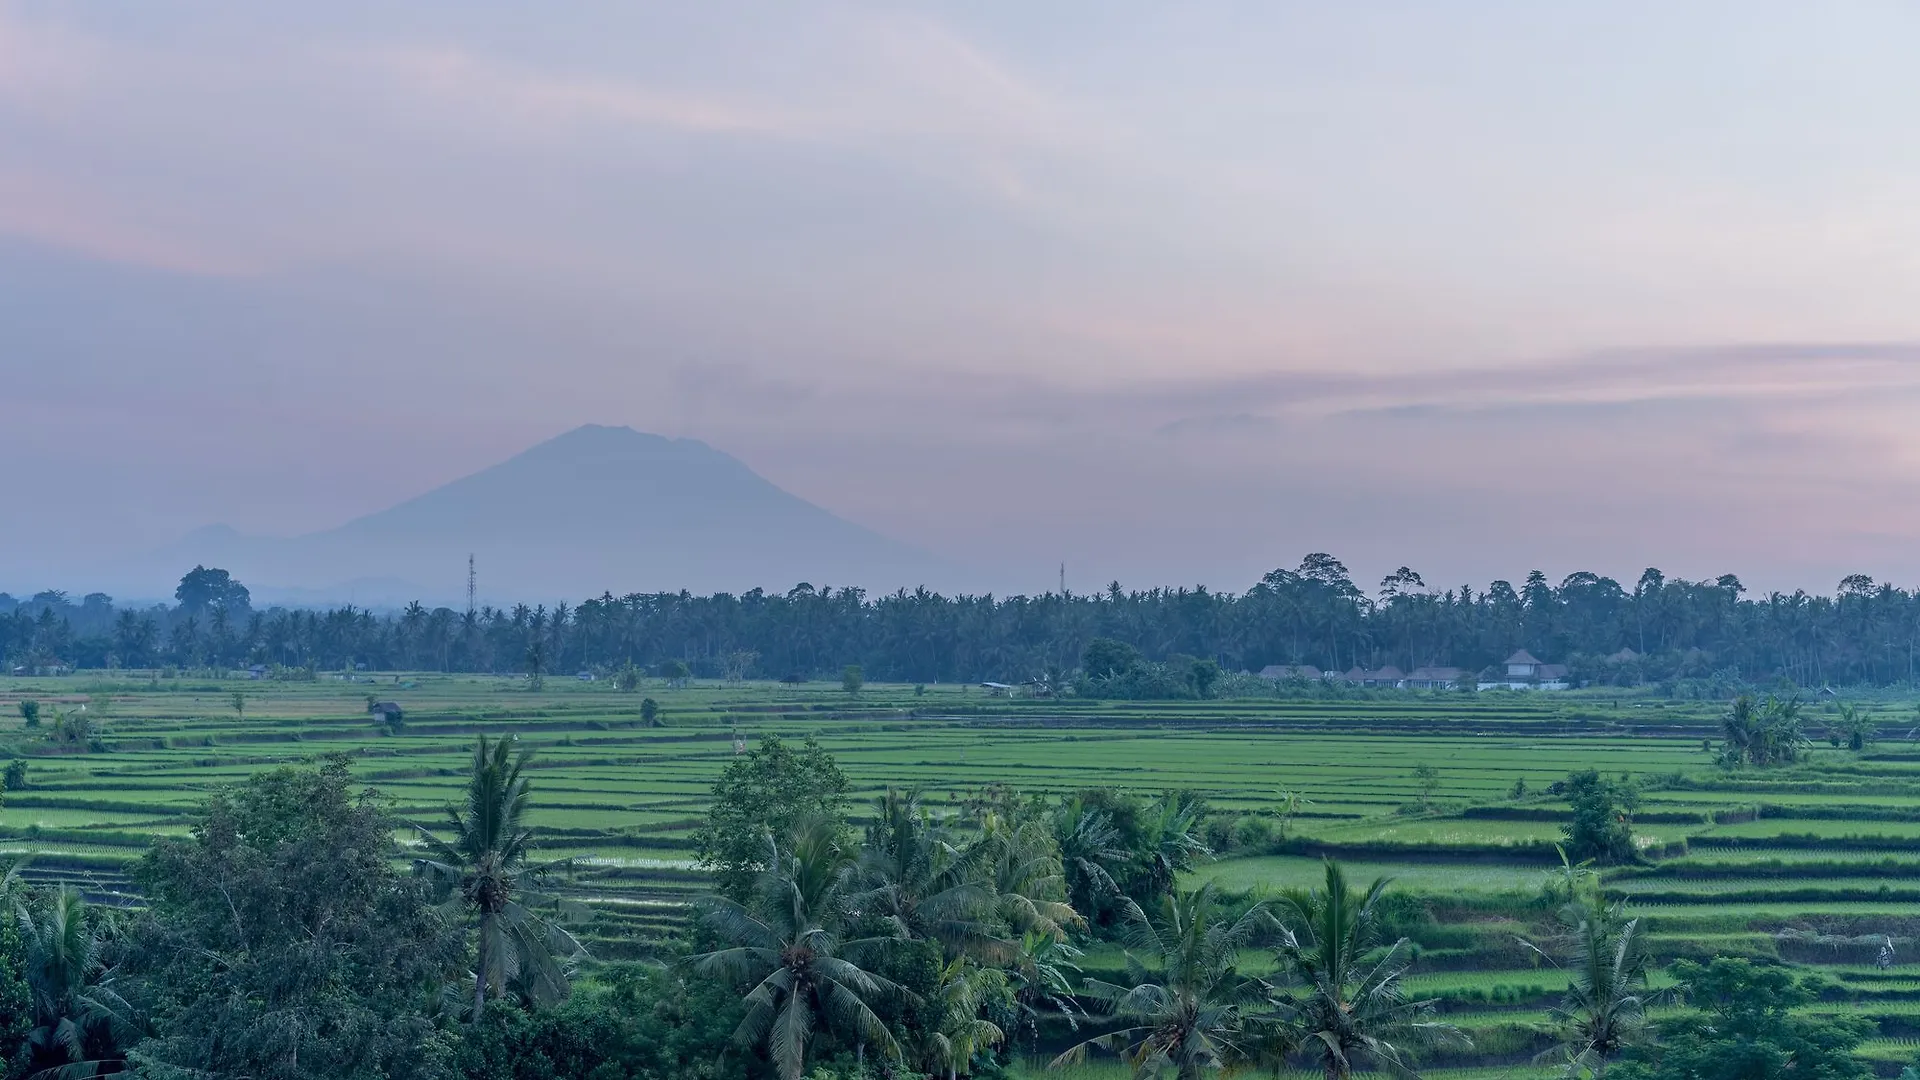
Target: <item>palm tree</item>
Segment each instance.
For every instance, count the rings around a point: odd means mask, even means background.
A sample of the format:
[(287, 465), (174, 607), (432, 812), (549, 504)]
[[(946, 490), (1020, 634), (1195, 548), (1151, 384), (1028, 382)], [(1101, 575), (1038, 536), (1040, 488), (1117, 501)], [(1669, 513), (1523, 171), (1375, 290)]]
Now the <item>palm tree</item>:
[(92, 1076), (111, 1070), (120, 1062), (120, 1037), (131, 1029), (131, 1009), (113, 987), (113, 969), (105, 959), (109, 936), (79, 893), (62, 884), (49, 898), (43, 912), (24, 907), (16, 911), (26, 944), (28, 980), (34, 1026), (25, 1039), (30, 1062), (45, 1066), (32, 1075), (57, 1078)]
[(1456, 1028), (1434, 1021), (1434, 1002), (1407, 1000), (1400, 981), (1408, 962), (1409, 943), (1403, 938), (1381, 947), (1379, 905), (1390, 879), (1379, 878), (1366, 891), (1350, 888), (1338, 863), (1326, 862), (1324, 890), (1292, 890), (1281, 897), (1278, 910), (1282, 929), (1279, 957), (1285, 975), (1293, 985), (1274, 996), (1283, 1017), (1302, 1047), (1318, 1062), (1328, 1080), (1344, 1080), (1353, 1075), (1358, 1057), (1402, 1075), (1415, 1076), (1406, 1051), (1417, 1044), (1463, 1040)]
[(872, 1042), (894, 1057), (900, 1049), (872, 1004), (913, 996), (903, 987), (860, 966), (860, 959), (892, 944), (897, 938), (849, 939), (855, 915), (849, 894), (854, 865), (830, 826), (817, 823), (798, 832), (784, 848), (767, 835), (766, 869), (760, 873), (752, 906), (715, 896), (701, 900), (701, 922), (728, 945), (689, 959), (695, 973), (746, 987), (747, 1012), (734, 1034), (737, 1043), (764, 1052), (782, 1080), (796, 1080), (804, 1073), (809, 1045), (821, 1022), (862, 1045)]
[(1054, 837), (1044, 822), (1032, 819), (1016, 826), (991, 813), (981, 823), (978, 861), (983, 877), (994, 897), (1000, 918), (1014, 934), (1036, 933), (1062, 941), (1070, 927), (1084, 926), (1085, 921), (1068, 901), (1064, 866)]
[(1764, 706), (1757, 706), (1752, 697), (1743, 694), (1735, 699), (1723, 721), (1724, 742), (1720, 759), (1722, 766), (1733, 767), (1745, 764), (1761, 767), (1794, 762), (1807, 744), (1802, 728), (1802, 703), (1797, 697), (1781, 698), (1769, 697)]
[(1112, 870), (1124, 866), (1129, 857), (1110, 815), (1103, 810), (1086, 805), (1079, 795), (1064, 801), (1052, 817), (1052, 827), (1060, 852), (1070, 899), (1078, 911), (1087, 916), (1099, 916), (1121, 892)]
[(979, 1016), (983, 1001), (982, 970), (963, 957), (953, 960), (941, 972), (935, 1002), (934, 1025), (928, 1036), (929, 1060), (934, 1069), (945, 1071), (948, 1080), (956, 1080), (960, 1066), (969, 1064), (977, 1050), (1003, 1042), (1006, 1036), (999, 1027)]
[(982, 881), (975, 853), (959, 849), (949, 831), (921, 805), (917, 792), (889, 788), (874, 804), (875, 820), (867, 827), (864, 845), (855, 864), (855, 878), (862, 888), (856, 899), (861, 910), (889, 920), (904, 938), (939, 941), (949, 958), (965, 955), (1003, 955), (1011, 945), (998, 939), (990, 923), (996, 899), (990, 884)]
[(529, 678), (529, 691), (538, 692), (543, 689), (547, 660), (547, 652), (545, 640), (536, 634), (530, 637), (525, 650), (524, 658)]
[[(1648, 960), (1638, 920), (1624, 918), (1624, 904), (1606, 902), (1596, 889), (1575, 879), (1569, 870), (1568, 890), (1575, 895), (1559, 910), (1563, 931), (1559, 937), (1566, 954), (1570, 986), (1561, 1003), (1549, 1012), (1561, 1029), (1562, 1039), (1546, 1056), (1558, 1055), (1564, 1060), (1564, 1075), (1571, 1080), (1584, 1076), (1603, 1078), (1610, 1060), (1634, 1041), (1646, 1026)], [(1535, 952), (1560, 966), (1547, 952), (1527, 942)]]
[(515, 753), (508, 738), (490, 744), (483, 734), (475, 747), (464, 812), (449, 805), (447, 812), (451, 843), (418, 825), (416, 829), (433, 858), (416, 861), (416, 870), (439, 883), (447, 892), (450, 903), (473, 910), (478, 925), (471, 1017), (478, 1022), (488, 998), (514, 987), (532, 1000), (558, 1000), (568, 994), (569, 964), (586, 952), (573, 936), (547, 916), (560, 913), (558, 902), (526, 887), (551, 867), (529, 864), (533, 835), (525, 822), (530, 808), (528, 783), (523, 772), (533, 753), (530, 747)]
[(1063, 1016), (1072, 1029), (1077, 1030), (1079, 1009), (1073, 998), (1070, 976), (1079, 974), (1081, 969), (1074, 963), (1083, 952), (1064, 939), (1030, 932), (1022, 936), (1018, 951), (1006, 970), (1013, 987), (1014, 1000), (1020, 1012), (1021, 1026), (1037, 1044), (1038, 1024), (1043, 1008), (1052, 1010)]
[(1204, 808), (1192, 794), (1170, 792), (1149, 806), (1143, 821), (1146, 845), (1146, 876), (1151, 895), (1157, 896), (1172, 891), (1180, 874), (1211, 854), (1200, 834), (1205, 814)]
[[(1265, 983), (1238, 970), (1239, 954), (1272, 919), (1263, 904), (1255, 904), (1237, 920), (1226, 922), (1211, 882), (1192, 892), (1166, 894), (1157, 918), (1150, 918), (1131, 900), (1126, 904), (1127, 965), (1132, 988), (1090, 979), (1083, 984), (1083, 994), (1098, 1001), (1125, 1026), (1076, 1045), (1054, 1059), (1055, 1066), (1081, 1061), (1090, 1046), (1101, 1045), (1126, 1059), (1136, 1078), (1171, 1074), (1181, 1080), (1194, 1080), (1207, 1072), (1276, 1059), (1283, 1047), (1278, 1030), (1263, 1010)], [(1150, 959), (1143, 964), (1136, 952)]]

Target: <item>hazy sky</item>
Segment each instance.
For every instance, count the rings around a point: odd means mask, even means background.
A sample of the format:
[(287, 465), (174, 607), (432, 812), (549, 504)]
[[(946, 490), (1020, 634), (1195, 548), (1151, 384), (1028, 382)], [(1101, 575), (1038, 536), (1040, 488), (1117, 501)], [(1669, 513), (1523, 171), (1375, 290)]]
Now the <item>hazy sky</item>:
[(1368, 581), (1405, 562), (1437, 584), (1586, 568), (1630, 577), (1651, 562), (1688, 577), (1736, 570), (1753, 585), (1829, 590), (1849, 570), (1920, 584), (1920, 65), (1920, 9), (1908, 4), (1053, 3), (843, 4), (95, 3), (0, 1), (0, 536), (0, 588), (87, 587), (79, 569), (215, 521), (274, 535), (327, 527), (471, 471), (582, 422), (705, 438), (794, 492), (868, 526), (978, 566), (981, 589), (1041, 591), (1064, 557), (1072, 584), (1200, 582), (1238, 589), (1309, 550), (1335, 551)]

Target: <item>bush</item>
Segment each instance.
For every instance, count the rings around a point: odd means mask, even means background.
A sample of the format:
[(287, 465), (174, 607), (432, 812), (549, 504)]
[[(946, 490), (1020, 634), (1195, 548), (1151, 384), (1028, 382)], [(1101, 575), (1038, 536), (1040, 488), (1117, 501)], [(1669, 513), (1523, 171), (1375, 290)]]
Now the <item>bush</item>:
[(1274, 823), (1266, 817), (1250, 815), (1239, 820), (1235, 826), (1233, 839), (1235, 846), (1244, 849), (1264, 849), (1273, 842), (1275, 831)]
[(725, 987), (709, 980), (684, 980), (674, 973), (632, 964), (610, 966), (559, 1008), (531, 1012), (505, 1003), (492, 1009), (480, 1026), (463, 1030), (455, 1057), (455, 1074), (470, 1080), (543, 1080), (558, 1076), (603, 1080), (729, 1080), (747, 1077), (752, 1057), (730, 1049), (730, 1039), (743, 1009), (738, 998)]

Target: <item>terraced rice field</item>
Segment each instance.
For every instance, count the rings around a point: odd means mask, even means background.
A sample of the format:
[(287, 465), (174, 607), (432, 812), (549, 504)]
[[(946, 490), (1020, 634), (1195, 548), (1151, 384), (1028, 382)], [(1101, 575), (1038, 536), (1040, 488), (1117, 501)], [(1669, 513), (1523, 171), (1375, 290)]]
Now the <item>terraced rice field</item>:
[[(1443, 1080), (1542, 1075), (1526, 1063), (1543, 1043), (1543, 1011), (1565, 980), (1517, 943), (1546, 915), (1538, 891), (1551, 867), (1565, 804), (1540, 792), (1576, 768), (1631, 774), (1648, 785), (1637, 826), (1650, 864), (1608, 872), (1604, 884), (1646, 917), (1659, 958), (1735, 953), (1818, 967), (1835, 985), (1823, 1008), (1856, 1010), (1881, 1024), (1864, 1053), (1890, 1076), (1920, 1053), (1920, 750), (1892, 732), (1912, 726), (1910, 701), (1867, 702), (1887, 718), (1888, 740), (1860, 754), (1817, 747), (1809, 764), (1782, 774), (1720, 774), (1703, 748), (1722, 707), (1610, 695), (1383, 695), (1377, 698), (1132, 704), (1003, 700), (959, 687), (873, 687), (854, 699), (835, 687), (750, 684), (617, 691), (605, 684), (557, 680), (533, 694), (522, 679), (419, 676), (294, 684), (176, 680), (0, 679), (0, 731), (30, 760), (29, 787), (8, 793), (0, 813), (0, 851), (33, 854), (32, 875), (78, 881), (97, 897), (137, 904), (125, 869), (153, 837), (185, 833), (203, 797), (260, 769), (341, 753), (408, 818), (432, 823), (458, 791), (475, 734), (512, 735), (535, 747), (536, 819), (547, 856), (576, 859), (568, 888), (598, 912), (587, 942), (602, 957), (645, 956), (681, 923), (685, 902), (703, 886), (689, 847), (709, 786), (742, 737), (816, 735), (839, 759), (863, 801), (892, 784), (921, 786), (935, 805), (993, 782), (1049, 794), (1093, 786), (1202, 792), (1222, 814), (1268, 813), (1284, 791), (1306, 799), (1281, 846), (1207, 863), (1192, 875), (1240, 891), (1311, 883), (1325, 854), (1340, 856), (1357, 878), (1389, 873), (1429, 906), (1414, 984), (1477, 1038), (1477, 1059), (1435, 1063)], [(13, 700), (86, 711), (100, 730), (94, 751), (58, 753), (39, 733), (21, 730)], [(381, 734), (363, 713), (369, 694), (402, 702), (408, 713), (403, 734)], [(1900, 961), (1890, 973), (1870, 966), (1880, 939), (1893, 938)], [(659, 700), (666, 727), (641, 723), (641, 696)], [(1088, 971), (1118, 968), (1118, 950), (1092, 950)], [(1417, 766), (1437, 769), (1437, 786), (1424, 793)], [(1102, 1063), (1064, 1076), (1119, 1076)], [(232, 708), (233, 692), (246, 693), (244, 716)], [(1512, 798), (1518, 780), (1535, 795)]]

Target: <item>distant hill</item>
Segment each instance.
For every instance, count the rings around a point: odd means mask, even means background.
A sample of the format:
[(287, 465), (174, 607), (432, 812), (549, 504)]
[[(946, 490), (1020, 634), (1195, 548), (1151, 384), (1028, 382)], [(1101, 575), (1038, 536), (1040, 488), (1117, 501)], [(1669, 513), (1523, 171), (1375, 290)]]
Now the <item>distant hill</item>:
[(733, 457), (694, 439), (670, 439), (625, 428), (588, 425), (544, 442), (502, 463), (334, 529), (290, 539), (248, 537), (221, 526), (200, 529), (154, 556), (175, 575), (197, 563), (224, 566), (263, 598), (352, 600), (364, 604), (388, 604), (415, 597), (448, 603), (464, 596), (467, 554), (475, 556), (484, 599), (567, 600), (638, 591), (742, 592), (755, 587), (784, 592), (798, 582), (886, 590), (939, 582), (949, 571), (938, 559), (836, 516), (771, 484)]

